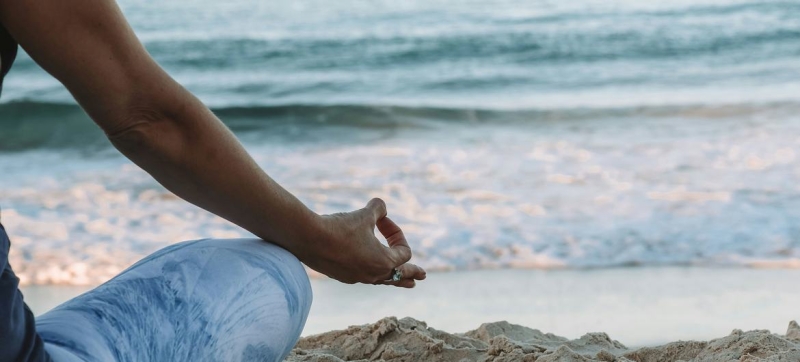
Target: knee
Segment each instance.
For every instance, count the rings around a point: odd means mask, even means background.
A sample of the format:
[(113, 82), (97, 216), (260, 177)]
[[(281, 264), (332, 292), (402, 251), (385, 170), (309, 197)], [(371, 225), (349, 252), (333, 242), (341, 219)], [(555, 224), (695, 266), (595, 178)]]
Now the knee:
[[(247, 288), (272, 281), (273, 287), (266, 289), (285, 291), (291, 308), (307, 314), (313, 298), (308, 276), (303, 265), (293, 254), (274, 244), (258, 239), (205, 239), (178, 243), (160, 250), (139, 262), (115, 278), (120, 282), (131, 279), (152, 278), (167, 279), (179, 290), (190, 290), (194, 293), (201, 293), (205, 290), (216, 293), (226, 291), (232, 293), (240, 288)], [(194, 287), (188, 289), (189, 284)]]
[[(303, 265), (293, 254), (274, 244), (258, 239), (205, 239), (192, 242), (180, 243), (174, 251), (167, 253), (169, 261), (162, 266), (162, 271), (172, 270), (171, 265), (182, 271), (182, 275), (193, 274), (199, 279), (198, 284), (203, 289), (216, 291), (227, 290), (233, 293), (238, 290), (258, 294), (272, 292), (285, 294), (287, 308), (294, 314), (302, 315), (304, 321), (310, 309), (313, 297), (309, 279)], [(188, 274), (186, 268), (191, 269)]]
[(193, 248), (210, 250), (209, 259), (206, 263), (202, 274), (206, 274), (220, 272), (231, 277), (227, 282), (236, 281), (237, 283), (250, 280), (248, 283), (262, 284), (271, 280), (275, 283), (275, 287), (291, 295), (291, 308), (308, 313), (313, 297), (308, 275), (302, 263), (292, 254), (286, 250), (274, 244), (258, 239), (205, 239), (193, 244)]
[[(234, 314), (238, 317), (219, 321), (220, 331), (238, 331), (218, 344), (232, 347), (220, 349), (220, 360), (241, 360), (245, 361), (282, 360), (293, 348), (304, 328), (313, 299), (310, 283), (304, 267), (294, 255), (275, 245), (256, 239), (236, 239), (232, 240), (208, 240), (200, 243), (199, 247), (210, 246), (214, 251), (208, 264), (213, 270), (222, 269), (227, 278), (207, 275), (199, 292), (214, 297), (214, 293), (226, 295), (226, 301), (217, 305), (225, 309), (216, 311), (230, 316)], [(206, 283), (212, 279), (227, 284), (222, 287), (214, 282)], [(211, 270), (207, 270), (202, 274), (208, 274)], [(220, 290), (229, 290), (223, 294)]]

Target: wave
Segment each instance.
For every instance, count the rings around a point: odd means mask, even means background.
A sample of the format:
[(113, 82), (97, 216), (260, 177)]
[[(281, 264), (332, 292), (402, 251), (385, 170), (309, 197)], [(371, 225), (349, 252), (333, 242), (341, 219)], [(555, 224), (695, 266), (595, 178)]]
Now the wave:
[[(590, 2), (567, 6), (528, 7), (516, 0), (472, 5), (456, 11), (444, 3), (413, 2), (403, 11), (391, 8), (353, 8), (349, 2), (316, 6), (299, 12), (273, 4), (256, 7), (242, 3), (198, 8), (186, 0), (170, 5), (144, 3), (128, 4), (127, 14), (151, 55), (188, 89), (217, 108), (259, 103), (268, 98), (280, 104), (316, 104), (319, 100), (339, 104), (398, 104), (401, 99), (412, 105), (464, 107), (458, 100), (477, 100), (466, 105), (489, 109), (494, 103), (521, 98), (560, 98), (572, 103), (605, 96), (638, 102), (641, 97), (679, 97), (688, 92), (695, 99), (713, 100), (725, 91), (745, 99), (752, 95), (779, 98), (798, 93), (800, 42), (800, 3), (777, 1), (705, 1), (635, 4), (631, 3), (603, 6)], [(5, 100), (70, 101), (70, 94), (23, 53), (6, 81)], [(188, 16), (186, 12), (199, 12), (201, 16)]]
[[(481, 67), (540, 65), (544, 63), (586, 62), (688, 58), (710, 55), (721, 59), (726, 56), (759, 59), (792, 58), (800, 48), (800, 29), (793, 20), (800, 14), (800, 3), (763, 2), (703, 5), (685, 7), (675, 6), (658, 9), (631, 9), (632, 3), (622, 7), (593, 8), (591, 4), (564, 11), (541, 10), (518, 16), (519, 11), (464, 11), (446, 17), (439, 8), (403, 13), (369, 12), (357, 21), (310, 24), (302, 28), (272, 28), (268, 31), (201, 31), (178, 33), (171, 31), (149, 32), (142, 36), (149, 51), (162, 62), (177, 69), (196, 68), (251, 68), (305, 70), (364, 70), (413, 67), (445, 61), (449, 63), (469, 62), (468, 66), (485, 60)], [(752, 26), (742, 25), (742, 17), (752, 21)]]
[[(299, 132), (314, 133), (342, 127), (369, 130), (425, 129), (461, 125), (490, 124), (521, 126), (539, 125), (543, 122), (600, 121), (608, 119), (638, 118), (643, 119), (679, 117), (698, 119), (729, 118), (741, 118), (759, 114), (774, 114), (791, 115), (800, 112), (800, 102), (788, 101), (782, 102), (719, 104), (701, 104), (599, 108), (586, 107), (561, 109), (533, 109), (511, 110), (480, 108), (416, 107), (395, 105), (317, 104), (299, 104), (228, 107), (211, 108), (235, 133), (261, 132), (269, 133), (278, 138)], [(22, 151), (40, 148), (73, 148), (88, 149), (108, 147), (109, 143), (80, 107), (74, 104), (31, 101), (16, 101), (0, 104), (0, 152)]]

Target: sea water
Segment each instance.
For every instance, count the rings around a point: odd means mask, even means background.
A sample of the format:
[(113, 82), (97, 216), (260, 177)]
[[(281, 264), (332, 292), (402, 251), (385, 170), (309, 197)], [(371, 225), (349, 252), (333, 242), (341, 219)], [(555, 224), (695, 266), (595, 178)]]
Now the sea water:
[[(777, 1), (698, 0), (688, 1), (336, 1), (292, 1), (120, 0), (121, 7), (150, 53), (172, 76), (203, 100), (240, 138), (260, 166), (319, 214), (361, 209), (372, 196), (385, 199), (390, 214), (403, 228), (419, 264), (433, 270), (516, 268), (604, 268), (621, 266), (678, 265), (800, 268), (800, 3)], [(0, 107), (0, 203), (3, 221), (12, 239), (11, 263), (23, 284), (94, 284), (109, 278), (148, 253), (183, 239), (238, 237), (249, 233), (175, 197), (115, 151), (62, 87), (23, 53), (7, 78)]]

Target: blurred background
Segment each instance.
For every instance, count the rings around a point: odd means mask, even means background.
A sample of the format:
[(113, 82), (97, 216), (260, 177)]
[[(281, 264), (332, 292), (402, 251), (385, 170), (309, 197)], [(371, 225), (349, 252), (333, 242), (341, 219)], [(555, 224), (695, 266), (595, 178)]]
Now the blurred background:
[[(414, 261), (434, 273), (414, 291), (406, 292), (363, 286), (350, 287), (315, 278), (316, 303), (305, 334), (370, 322), (389, 314), (427, 319), (433, 327), (460, 332), (499, 318), (573, 338), (598, 329), (629, 345), (722, 336), (734, 328), (769, 328), (781, 333), (790, 319), (799, 317), (800, 229), (800, 3), (770, 0), (580, 1), (295, 1), (119, 0), (125, 14), (155, 60), (217, 113), (269, 174), (320, 214), (360, 209), (372, 197), (382, 197), (415, 251)], [(3, 221), (12, 239), (11, 262), (35, 311), (41, 312), (68, 297), (104, 281), (147, 254), (172, 243), (194, 238), (247, 236), (247, 232), (176, 198), (117, 152), (59, 84), (23, 53), (5, 82), (0, 108), (0, 193)]]

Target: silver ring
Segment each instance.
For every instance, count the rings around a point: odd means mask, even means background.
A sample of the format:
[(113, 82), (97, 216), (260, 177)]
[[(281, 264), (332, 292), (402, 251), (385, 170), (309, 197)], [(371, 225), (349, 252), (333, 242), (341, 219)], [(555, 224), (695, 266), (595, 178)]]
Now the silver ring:
[(397, 268), (393, 268), (392, 270), (392, 274), (390, 278), (391, 279), (387, 279), (386, 282), (397, 282), (401, 280), (402, 280), (403, 274), (401, 270)]

